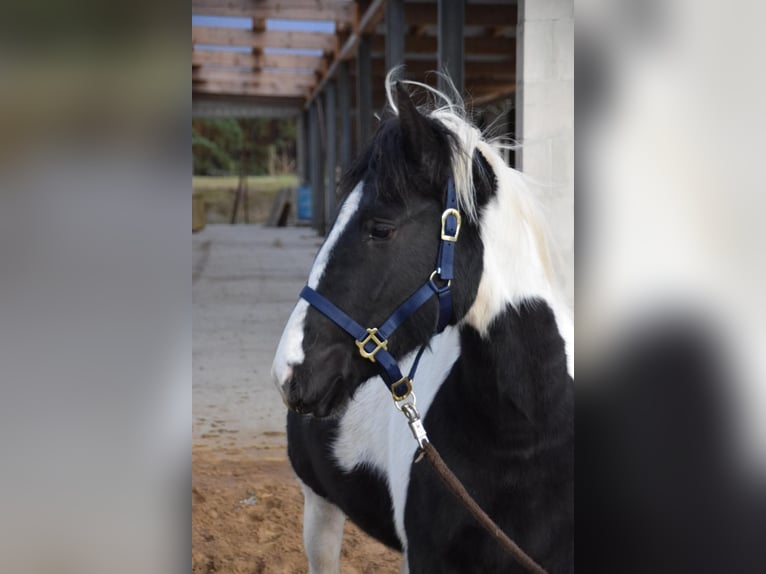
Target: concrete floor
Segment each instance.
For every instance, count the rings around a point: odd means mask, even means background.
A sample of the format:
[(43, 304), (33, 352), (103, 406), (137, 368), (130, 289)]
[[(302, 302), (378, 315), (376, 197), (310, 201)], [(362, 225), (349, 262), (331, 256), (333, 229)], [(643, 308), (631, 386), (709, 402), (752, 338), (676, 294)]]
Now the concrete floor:
[(271, 364), (282, 330), (304, 284), (321, 239), (309, 228), (269, 228), (253, 225), (210, 225), (193, 236), (193, 440), (196, 445), (236, 447), (272, 444), (276, 447), (284, 444), (285, 408), (270, 378)]

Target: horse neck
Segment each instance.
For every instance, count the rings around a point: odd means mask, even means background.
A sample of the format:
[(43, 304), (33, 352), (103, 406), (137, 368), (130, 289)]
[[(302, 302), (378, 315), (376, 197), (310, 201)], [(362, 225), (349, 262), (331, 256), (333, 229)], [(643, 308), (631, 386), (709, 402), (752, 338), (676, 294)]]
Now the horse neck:
[(482, 141), (478, 147), (495, 175), (496, 189), (481, 213), (478, 229), (483, 247), (482, 272), (475, 297), (461, 323), (461, 365), (460, 392), (467, 406), (497, 416), (496, 425), (511, 426), (512, 432), (556, 424), (555, 418), (562, 412), (562, 401), (571, 401), (571, 377), (573, 373), (573, 328), (569, 313), (554, 287), (552, 264), (542, 217), (533, 195), (519, 172), (507, 167), (500, 156)]
[(460, 328), (461, 347), (456, 394), (463, 409), (469, 410), (492, 427), (491, 432), (498, 433), (519, 444), (536, 441), (542, 431), (566, 432), (571, 425), (572, 397), (572, 382), (567, 365), (566, 347), (552, 307), (543, 299), (531, 299), (514, 306), (509, 304), (483, 333), (465, 322)]

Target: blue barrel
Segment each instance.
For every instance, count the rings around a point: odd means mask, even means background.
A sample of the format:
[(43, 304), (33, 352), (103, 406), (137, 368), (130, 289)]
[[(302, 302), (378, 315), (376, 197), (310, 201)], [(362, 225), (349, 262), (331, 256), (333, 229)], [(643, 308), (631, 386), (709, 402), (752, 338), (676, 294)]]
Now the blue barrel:
[(306, 185), (302, 185), (298, 187), (297, 196), (297, 219), (301, 221), (310, 221), (312, 218), (312, 191), (310, 186)]

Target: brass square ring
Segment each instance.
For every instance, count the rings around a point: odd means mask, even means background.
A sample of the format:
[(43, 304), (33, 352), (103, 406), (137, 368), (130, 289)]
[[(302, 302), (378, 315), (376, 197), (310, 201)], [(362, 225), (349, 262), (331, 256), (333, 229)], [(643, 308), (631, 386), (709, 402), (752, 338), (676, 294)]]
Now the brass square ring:
[[(359, 349), (360, 355), (364, 358), (369, 360), (374, 363), (376, 362), (375, 355), (382, 349), (387, 350), (387, 345), (388, 341), (379, 339), (377, 335), (379, 329), (375, 328), (368, 328), (366, 330), (368, 334), (363, 340), (356, 340), (355, 343)], [(374, 350), (368, 352), (365, 348), (368, 343), (373, 342), (376, 346)]]

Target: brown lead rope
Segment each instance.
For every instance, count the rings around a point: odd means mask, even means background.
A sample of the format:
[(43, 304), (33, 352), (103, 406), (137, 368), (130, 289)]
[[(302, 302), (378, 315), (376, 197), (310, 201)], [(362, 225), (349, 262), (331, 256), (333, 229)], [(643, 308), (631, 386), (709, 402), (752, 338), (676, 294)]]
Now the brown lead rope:
[[(482, 509), (470, 495), (460, 481), (448, 467), (437, 451), (430, 442), (423, 441), (421, 452), (431, 464), (441, 480), (463, 505), (477, 520), (491, 536), (497, 540), (505, 550), (509, 553), (529, 572), (535, 574), (548, 574), (545, 570), (530, 557), (511, 539), (506, 535)], [(420, 456), (416, 459), (418, 463)]]
[(474, 517), (489, 534), (522, 566), (529, 572), (533, 574), (547, 574), (547, 572), (529, 556), (512, 540), (507, 536), (481, 508), (470, 495), (460, 481), (448, 467), (436, 449), (430, 442), (416, 406), (415, 392), (410, 392), (404, 400), (395, 400), (396, 408), (402, 412), (407, 419), (412, 434), (419, 446), (419, 454), (415, 461), (417, 463), (424, 457), (429, 461), (441, 480), (458, 500)]

